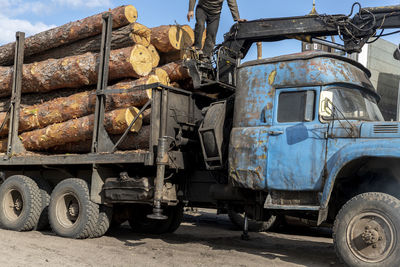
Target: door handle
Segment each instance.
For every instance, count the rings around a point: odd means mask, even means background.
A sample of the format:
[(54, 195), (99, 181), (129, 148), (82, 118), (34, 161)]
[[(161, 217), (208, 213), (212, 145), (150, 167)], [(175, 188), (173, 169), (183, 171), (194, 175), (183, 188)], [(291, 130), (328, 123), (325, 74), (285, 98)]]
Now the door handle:
[(268, 134), (272, 136), (275, 136), (280, 135), (284, 133), (283, 131), (268, 131)]

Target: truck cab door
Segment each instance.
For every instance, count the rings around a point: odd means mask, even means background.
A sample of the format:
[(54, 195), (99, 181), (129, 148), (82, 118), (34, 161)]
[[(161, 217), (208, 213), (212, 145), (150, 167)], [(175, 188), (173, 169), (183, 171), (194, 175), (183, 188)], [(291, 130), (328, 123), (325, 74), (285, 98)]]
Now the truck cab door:
[(269, 190), (306, 191), (317, 191), (322, 189), (322, 174), (324, 167), (324, 163), (326, 147), (326, 136), (327, 125), (319, 122), (318, 113), (318, 108), (320, 87), (313, 87), (311, 88), (281, 89), (276, 90), (274, 110), (274, 116), (272, 125), (268, 131), (268, 159), (267, 182)]

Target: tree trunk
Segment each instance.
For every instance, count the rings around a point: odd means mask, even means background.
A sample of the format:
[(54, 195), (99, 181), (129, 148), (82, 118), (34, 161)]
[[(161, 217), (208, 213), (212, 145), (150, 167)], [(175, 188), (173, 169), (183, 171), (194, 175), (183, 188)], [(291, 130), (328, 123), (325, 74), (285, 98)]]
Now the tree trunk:
[[(51, 125), (45, 128), (23, 133), (19, 136), (26, 150), (33, 151), (43, 151), (55, 146), (70, 143), (84, 141), (92, 138), (94, 126), (94, 114), (91, 115), (61, 123)], [(139, 110), (135, 108), (125, 108), (112, 111), (105, 114), (104, 126), (107, 132), (114, 134), (122, 134), (128, 127)], [(142, 125), (142, 120), (140, 117), (130, 131), (134, 132), (138, 132)]]
[[(19, 131), (24, 132), (45, 127), (55, 123), (59, 123), (73, 119), (78, 118), (94, 113), (96, 101), (96, 91), (94, 90), (74, 94), (70, 96), (57, 98), (41, 104), (22, 108), (20, 112), (19, 125)], [(109, 94), (106, 98), (106, 111), (108, 111), (120, 108), (135, 107), (141, 107), (150, 99), (152, 94), (151, 89), (146, 90), (139, 90), (131, 92), (116, 94)], [(133, 81), (121, 82), (107, 88), (110, 89), (128, 89), (140, 85), (155, 83), (159, 81), (157, 77), (153, 75)], [(8, 134), (8, 119), (7, 122), (0, 134), (0, 135), (4, 135)], [(2, 112), (0, 115), (0, 125), (6, 117), (7, 112)]]
[[(101, 46), (101, 34), (93, 36), (72, 43), (68, 43), (49, 50), (46, 50), (40, 53), (37, 53), (25, 59), (25, 63), (29, 63), (47, 60), (51, 58), (56, 59), (84, 54), (88, 52), (93, 52), (97, 53), (100, 52)], [(112, 33), (111, 49), (114, 50), (138, 44), (148, 47), (150, 44), (151, 30), (143, 25), (136, 23), (130, 24), (115, 30)]]
[[(102, 13), (96, 15), (73, 22), (39, 33), (30, 37), (26, 38), (24, 55), (27, 57), (69, 43), (92, 36), (100, 34), (102, 30)], [(117, 7), (111, 11), (113, 18), (113, 28), (119, 28), (128, 24), (136, 21), (137, 17), (137, 11), (135, 7), (131, 5)], [(5, 66), (12, 65), (14, 61), (15, 45), (15, 41), (6, 45), (0, 46), (0, 65)]]
[(166, 71), (167, 72), (171, 82), (175, 82), (183, 80), (190, 78), (189, 72), (188, 69), (183, 66), (182, 61), (177, 61), (179, 62), (172, 62), (170, 63), (160, 67), (162, 69)]
[[(149, 149), (150, 130), (150, 126), (145, 126), (137, 133), (129, 133), (124, 141), (118, 146), (118, 150), (132, 150), (145, 149)], [(45, 151), (57, 154), (68, 153), (89, 153), (91, 150), (92, 141), (93, 140), (89, 139), (82, 142), (69, 143), (62, 145), (53, 147)], [(120, 139), (121, 135), (111, 135), (110, 138), (115, 143)], [(0, 142), (0, 148), (2, 147)]]
[[(92, 53), (88, 53), (81, 55), (68, 57), (60, 59), (50, 59), (45, 61), (24, 65), (23, 69), (22, 90), (23, 93), (32, 92), (45, 92), (62, 88), (78, 88), (84, 86), (95, 84), (97, 82), (99, 55)], [(152, 58), (147, 48), (141, 45), (134, 45), (134, 46), (112, 51), (110, 56), (109, 69), (109, 80), (134, 77), (135, 78), (148, 75), (152, 68)], [(11, 94), (12, 78), (12, 67), (0, 67), (0, 96), (5, 96)]]
[(170, 53), (160, 53), (159, 58), (160, 56), (160, 60), (159, 64), (161, 65), (164, 65), (172, 62), (183, 61), (181, 60), (187, 59), (191, 57), (190, 51), (187, 49), (183, 49), (183, 50), (168, 52)]
[(169, 76), (167, 72), (161, 68), (155, 68), (153, 71), (154, 75), (156, 75), (162, 84), (168, 86), (170, 85), (170, 80)]
[(152, 62), (152, 67), (154, 68), (158, 66), (160, 62), (160, 56), (155, 47), (153, 46), (155, 45), (150, 44), (148, 48), (152, 56), (153, 61)]
[(156, 47), (158, 51), (165, 53), (180, 50), (192, 46), (194, 41), (194, 34), (192, 29), (187, 25), (179, 27), (175, 25), (165, 25), (153, 28), (152, 27), (151, 43)]

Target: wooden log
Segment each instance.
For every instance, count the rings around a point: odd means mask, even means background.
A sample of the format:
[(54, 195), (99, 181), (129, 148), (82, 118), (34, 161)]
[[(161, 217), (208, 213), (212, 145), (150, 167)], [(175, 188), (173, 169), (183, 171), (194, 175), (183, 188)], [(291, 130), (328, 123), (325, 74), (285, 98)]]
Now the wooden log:
[[(84, 141), (89, 139), (92, 137), (94, 125), (94, 114), (80, 118), (61, 123), (53, 124), (45, 128), (23, 133), (19, 136), (26, 150), (33, 151), (42, 151), (55, 146), (70, 143)], [(131, 107), (133, 108), (127, 108), (115, 110), (107, 113), (105, 115), (104, 125), (107, 132), (115, 134), (122, 134), (128, 127), (137, 113), (139, 109)], [(140, 117), (131, 129), (132, 132), (138, 132), (142, 125), (142, 120)]]
[(172, 62), (181, 61), (186, 59), (191, 58), (191, 53), (189, 49), (181, 49), (183, 50), (169, 52), (167, 53), (160, 53), (159, 56), (160, 57), (159, 64), (161, 65), (165, 65)]
[[(52, 49), (37, 53), (26, 58), (24, 63), (29, 63), (47, 60), (51, 58), (56, 59), (72, 56), (81, 55), (90, 52), (98, 53), (101, 48), (101, 34), (100, 34), (70, 43), (65, 44)], [(148, 47), (150, 44), (151, 30), (145, 26), (138, 23), (132, 23), (117, 29), (112, 32), (111, 49), (114, 50), (138, 44)]]
[(150, 44), (148, 48), (150, 52), (150, 53), (152, 56), (152, 67), (154, 68), (158, 66), (160, 62), (160, 56), (159, 54), (154, 46), (155, 45)]
[(168, 74), (164, 69), (160, 68), (155, 68), (153, 71), (154, 75), (156, 75), (161, 83), (168, 86), (170, 85), (170, 79)]
[[(94, 90), (77, 93), (67, 97), (60, 97), (41, 104), (22, 108), (20, 112), (19, 123), (19, 128), (20, 132), (24, 132), (45, 127), (55, 123), (59, 123), (88, 115), (94, 113), (96, 101), (96, 91)], [(135, 107), (141, 107), (151, 98), (152, 94), (151, 88), (147, 90), (139, 90), (132, 92), (106, 95), (106, 111), (134, 106)], [(127, 89), (141, 85), (159, 82), (158, 76), (152, 75), (146, 77), (132, 81), (121, 82), (107, 88), (108, 89)], [(0, 134), (0, 135), (4, 135), (8, 134), (8, 120)], [(7, 112), (0, 112), (0, 125), (6, 118)]]
[[(97, 81), (99, 55), (94, 53), (87, 53), (82, 55), (68, 57), (60, 59), (50, 59), (40, 62), (24, 65), (23, 71), (22, 88), (22, 93), (33, 92), (46, 92), (57, 89), (64, 88), (78, 88), (84, 86), (95, 84)], [(148, 75), (152, 69), (151, 56), (147, 48), (141, 45), (134, 45), (134, 46), (111, 51), (109, 66), (109, 80), (133, 77), (137, 78)], [(0, 96), (10, 95), (12, 83), (12, 67), (0, 67)]]
[(181, 88), (180, 84), (177, 82), (173, 82), (169, 85), (172, 87), (179, 88)]
[(164, 25), (152, 28), (151, 31), (152, 31), (151, 38), (151, 43), (156, 47), (158, 51), (165, 53), (180, 50), (189, 47), (193, 45), (194, 38), (194, 34), (192, 29), (188, 25), (184, 26), (168, 25)]
[(147, 47), (150, 46), (151, 36), (151, 30), (147, 27), (141, 24), (137, 23), (133, 23), (131, 27), (131, 31), (130, 36), (132, 41), (137, 44), (141, 44)]
[[(129, 133), (124, 141), (118, 146), (118, 150), (132, 150), (145, 149), (149, 149), (150, 130), (150, 126), (147, 125), (142, 127), (140, 131), (136, 133)], [(75, 142), (53, 147), (44, 151), (57, 154), (66, 153), (87, 153), (91, 151), (92, 140), (90, 139), (80, 142)], [(120, 139), (121, 135), (111, 135), (110, 138), (115, 143)], [(0, 150), (2, 147), (0, 142), (0, 144)]]
[(144, 110), (142, 114), (142, 125), (149, 125), (151, 120), (151, 108)]
[(190, 78), (189, 72), (188, 69), (183, 66), (182, 61), (177, 61), (179, 62), (172, 62), (168, 64), (159, 67), (167, 72), (171, 82), (175, 82), (183, 80)]
[[(24, 53), (26, 57), (72, 42), (100, 34), (102, 30), (102, 13), (73, 22), (39, 33), (25, 39), (25, 49)], [(118, 7), (110, 11), (113, 18), (113, 28), (119, 28), (128, 24), (136, 21), (137, 17), (137, 11), (135, 7), (131, 5), (127, 5)], [(15, 45), (15, 41), (6, 45), (0, 46), (0, 65), (6, 66), (8, 65), (12, 65), (14, 61)]]

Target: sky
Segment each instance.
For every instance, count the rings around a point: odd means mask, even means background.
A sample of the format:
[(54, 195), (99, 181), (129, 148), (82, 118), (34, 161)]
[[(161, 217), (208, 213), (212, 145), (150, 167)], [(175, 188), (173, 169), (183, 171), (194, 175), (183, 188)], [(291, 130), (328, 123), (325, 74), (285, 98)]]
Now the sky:
[[(45, 1), (29, 0), (0, 0), (0, 45), (15, 40), (15, 31), (23, 31), (28, 36), (44, 30), (99, 13), (121, 5), (132, 4), (138, 9), (138, 22), (149, 27), (170, 24), (188, 24), (194, 27), (195, 21), (188, 22), (186, 18), (189, 0), (133, 0), (129, 1), (117, 0), (51, 0)], [(237, 0), (241, 17), (250, 20), (265, 18), (297, 16), (307, 15), (312, 10), (312, 0)], [(319, 14), (349, 14), (353, 0), (316, 0), (316, 9)], [(263, 44), (263, 56), (267, 57), (297, 52), (301, 50), (300, 42), (292, 40)], [(223, 9), (220, 26), (217, 38), (217, 43), (222, 42), (224, 33), (228, 32), (234, 21), (225, 2)], [(358, 0), (363, 7), (395, 5), (400, 4), (400, 0)], [(384, 38), (395, 43), (400, 43), (400, 34)], [(253, 59), (257, 56), (254, 46), (245, 59)]]

